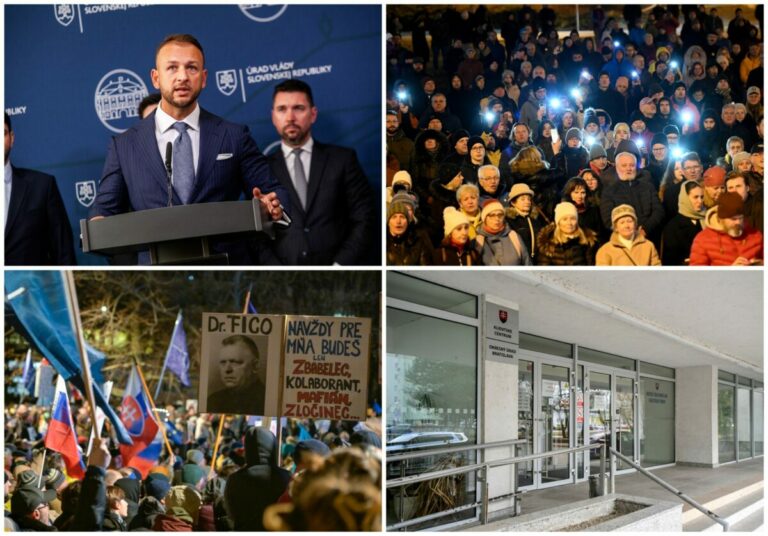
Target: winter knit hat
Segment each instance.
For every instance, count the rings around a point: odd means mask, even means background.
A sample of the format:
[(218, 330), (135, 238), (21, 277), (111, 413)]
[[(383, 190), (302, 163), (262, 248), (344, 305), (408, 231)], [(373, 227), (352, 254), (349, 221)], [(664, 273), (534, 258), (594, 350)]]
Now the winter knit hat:
[(582, 133), (580, 129), (574, 127), (569, 129), (566, 133), (565, 139), (566, 143), (567, 144), (569, 140), (573, 138), (578, 138), (580, 142), (581, 140), (582, 142)]
[(481, 220), (484, 221), (489, 213), (499, 210), (504, 211), (504, 208), (500, 201), (493, 199), (488, 199), (483, 203), (481, 213)]
[(469, 138), (470, 135), (468, 131), (463, 129), (459, 129), (451, 134), (449, 138), (451, 147), (455, 146), (458, 141), (463, 138)]
[(594, 108), (586, 108), (584, 115), (584, 121), (583, 125), (585, 129), (588, 124), (592, 123), (599, 124), (596, 113)]
[[(393, 195), (388, 208), (388, 219), (392, 217), (395, 213), (402, 213), (411, 221), (415, 221), (415, 214), (418, 204), (415, 196), (408, 192), (402, 191)], [(404, 207), (400, 207), (401, 204)]]
[(562, 202), (555, 206), (555, 211), (554, 215), (555, 223), (558, 224), (561, 219), (566, 216), (571, 215), (578, 219), (578, 211), (575, 205), (569, 202)]
[(468, 139), (467, 147), (468, 151), (471, 151), (472, 147), (477, 144), (481, 144), (485, 149), (486, 145), (482, 137), (478, 136), (473, 136)]
[(395, 214), (403, 214), (410, 222), (410, 217), (409, 206), (407, 203), (400, 201), (396, 202), (392, 202), (388, 205), (387, 212), (387, 218), (388, 222)]
[(719, 219), (732, 218), (737, 216), (744, 215), (744, 203), (740, 195), (734, 192), (725, 192), (718, 198), (717, 209), (717, 215)]
[(749, 161), (751, 157), (750, 153), (745, 151), (741, 151), (732, 156), (732, 161), (734, 170), (738, 169), (739, 164), (744, 161)]
[(513, 203), (518, 196), (526, 194), (532, 197), (534, 196), (534, 192), (527, 184), (523, 183), (514, 184), (508, 196), (509, 201)]
[(450, 235), (454, 229), (460, 225), (469, 223), (469, 220), (464, 213), (451, 206), (447, 206), (443, 211), (444, 229), (444, 236)]
[(627, 204), (617, 205), (612, 211), (611, 214), (611, 221), (614, 228), (617, 220), (625, 216), (631, 216), (637, 223), (637, 218), (635, 209), (631, 205)]
[(202, 502), (202, 498), (197, 490), (189, 486), (183, 485), (179, 485), (171, 488), (165, 498), (165, 504), (168, 511), (173, 513), (178, 518), (174, 509), (178, 508), (187, 513), (192, 520), (194, 526), (197, 522)]
[(670, 134), (674, 134), (678, 136), (680, 135), (680, 131), (678, 127), (676, 125), (670, 124), (663, 128), (662, 133), (666, 136)]
[(189, 449), (186, 454), (186, 459), (188, 463), (199, 464), (203, 463), (205, 458), (203, 453), (199, 450), (195, 449)]
[(717, 166), (712, 166), (704, 172), (703, 178), (703, 182), (704, 186), (714, 187), (717, 186), (723, 186), (725, 183), (725, 178), (726, 172), (724, 168)]
[(661, 144), (668, 148), (668, 141), (666, 137), (663, 133), (656, 133), (652, 138), (650, 146), (651, 150), (655, 144)]
[(599, 144), (595, 143), (590, 147), (589, 152), (589, 156), (588, 160), (591, 161), (603, 157), (607, 157), (607, 154), (604, 148)]
[(407, 171), (403, 170), (396, 172), (392, 180), (392, 184), (393, 186), (398, 183), (404, 183), (408, 185), (409, 189), (413, 188), (412, 187), (412, 179), (410, 175)]

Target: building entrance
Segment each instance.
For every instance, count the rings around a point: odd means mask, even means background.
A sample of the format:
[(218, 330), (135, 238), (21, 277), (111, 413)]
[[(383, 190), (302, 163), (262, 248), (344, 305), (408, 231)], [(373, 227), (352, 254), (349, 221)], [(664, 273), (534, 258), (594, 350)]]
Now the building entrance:
[[(636, 382), (634, 377), (608, 367), (589, 365), (578, 365), (577, 369), (565, 361), (522, 353), (518, 369), (518, 437), (527, 440), (527, 453), (538, 453), (562, 450), (588, 443), (595, 447), (581, 454), (558, 454), (518, 466), (518, 488), (537, 489), (585, 480), (592, 474), (599, 473), (600, 450), (604, 442), (632, 459), (636, 459), (636, 423), (637, 407)], [(616, 468), (619, 472), (629, 470), (620, 465)]]

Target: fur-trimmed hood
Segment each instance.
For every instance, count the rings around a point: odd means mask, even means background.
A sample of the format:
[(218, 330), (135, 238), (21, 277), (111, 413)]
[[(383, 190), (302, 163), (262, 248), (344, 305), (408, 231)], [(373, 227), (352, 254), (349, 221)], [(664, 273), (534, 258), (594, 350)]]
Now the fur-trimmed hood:
[(588, 248), (593, 248), (597, 245), (598, 238), (595, 232), (587, 228), (579, 227), (577, 236), (564, 242), (558, 242), (555, 236), (556, 224), (554, 222), (549, 224), (541, 230), (538, 236), (538, 245), (540, 254), (549, 257), (558, 257), (557, 247), (579, 245)]

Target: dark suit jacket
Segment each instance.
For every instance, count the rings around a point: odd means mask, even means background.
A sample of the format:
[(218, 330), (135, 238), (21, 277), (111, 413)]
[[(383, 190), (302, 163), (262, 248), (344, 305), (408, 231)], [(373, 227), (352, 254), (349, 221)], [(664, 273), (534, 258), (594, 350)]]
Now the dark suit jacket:
[(363, 264), (369, 247), (377, 242), (374, 227), (373, 193), (354, 150), (338, 146), (324, 144), (315, 140), (312, 151), (307, 197), (307, 209), (303, 209), (292, 182), (281, 147), (269, 156), (269, 164), (273, 174), (290, 194), (292, 225), (287, 229), (280, 230), (277, 239), (273, 244), (275, 253), (281, 263), (296, 265), (329, 265), (335, 263), (342, 265)]
[(266, 388), (263, 382), (257, 380), (244, 386), (237, 388), (225, 388), (214, 393), (209, 394), (207, 400), (206, 411), (210, 413), (235, 414), (253, 415), (262, 416), (266, 413), (264, 408)]
[(63, 202), (54, 177), (34, 170), (12, 167), (12, 177), (11, 196), (5, 230), (5, 265), (75, 265), (76, 261), (74, 252), (72, 231)]
[[(234, 124), (201, 109), (200, 116), (200, 150), (197, 175), (190, 203), (196, 203), (239, 200), (242, 195), (251, 200), (253, 187), (259, 187), (263, 193), (276, 192), (286, 210), (290, 210), (287, 193), (271, 174), (266, 159), (257, 146), (246, 126)], [(155, 136), (154, 113), (111, 140), (97, 195), (88, 217), (106, 216), (167, 206), (167, 175)], [(245, 242), (231, 243), (220, 242), (211, 246), (216, 251), (229, 253), (232, 264), (253, 264), (254, 260)], [(181, 201), (174, 190), (173, 205), (182, 205)]]

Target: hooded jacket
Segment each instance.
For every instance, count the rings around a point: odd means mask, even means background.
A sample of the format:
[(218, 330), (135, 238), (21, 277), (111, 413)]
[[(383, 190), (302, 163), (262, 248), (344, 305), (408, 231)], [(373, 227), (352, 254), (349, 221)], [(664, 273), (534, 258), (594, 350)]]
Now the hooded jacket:
[(228, 478), (224, 493), (225, 507), (235, 531), (265, 531), (262, 521), (264, 511), (267, 506), (276, 502), (286, 489), (291, 478), (291, 473), (278, 466), (277, 443), (275, 436), (268, 430), (258, 427), (251, 427), (245, 432), (245, 448), (246, 466), (234, 473)]
[(763, 238), (762, 233), (745, 225), (741, 236), (737, 238), (729, 236), (725, 231), (717, 215), (717, 207), (715, 206), (708, 211), (705, 217), (706, 229), (697, 234), (691, 246), (690, 265), (730, 266), (739, 256), (751, 260), (763, 260)]
[(684, 187), (686, 180), (681, 185), (678, 200), (678, 212), (667, 224), (662, 232), (661, 253), (662, 265), (687, 265), (689, 260), (692, 242), (698, 233), (703, 230), (704, 211), (696, 212), (693, 207)]

